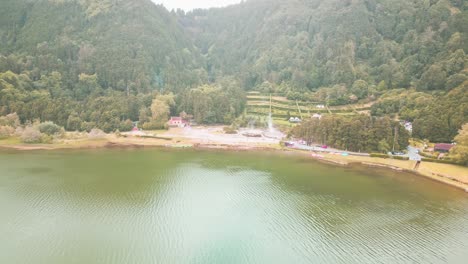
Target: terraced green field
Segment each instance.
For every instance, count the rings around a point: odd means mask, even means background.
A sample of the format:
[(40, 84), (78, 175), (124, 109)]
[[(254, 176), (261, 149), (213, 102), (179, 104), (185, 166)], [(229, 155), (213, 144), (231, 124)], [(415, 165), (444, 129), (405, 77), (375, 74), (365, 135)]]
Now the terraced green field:
[[(290, 117), (302, 117), (304, 118), (316, 113), (321, 114), (348, 115), (353, 115), (361, 113), (365, 114), (369, 112), (372, 103), (364, 104), (355, 104), (351, 105), (327, 107), (323, 108), (318, 108), (317, 105), (324, 105), (324, 103), (314, 102), (302, 102), (289, 100), (285, 97), (275, 95), (271, 97), (271, 102), (272, 118), (279, 120), (286, 120)], [(249, 93), (247, 96), (247, 113), (250, 114), (264, 116), (269, 114), (270, 110), (270, 95), (263, 95), (259, 93)]]

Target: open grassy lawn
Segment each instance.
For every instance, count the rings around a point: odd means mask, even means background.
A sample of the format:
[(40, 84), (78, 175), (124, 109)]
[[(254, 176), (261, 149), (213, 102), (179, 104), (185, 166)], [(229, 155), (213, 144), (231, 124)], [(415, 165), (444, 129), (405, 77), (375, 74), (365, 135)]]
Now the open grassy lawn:
[(21, 141), (19, 137), (10, 137), (8, 138), (0, 139), (0, 145), (16, 145), (21, 144)]

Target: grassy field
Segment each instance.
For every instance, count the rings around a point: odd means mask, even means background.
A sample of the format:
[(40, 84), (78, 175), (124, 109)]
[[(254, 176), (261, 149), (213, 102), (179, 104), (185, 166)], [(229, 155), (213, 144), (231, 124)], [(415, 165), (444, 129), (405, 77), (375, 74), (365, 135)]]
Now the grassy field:
[(16, 145), (21, 144), (21, 142), (20, 138), (16, 137), (8, 137), (10, 138), (0, 139), (0, 145)]

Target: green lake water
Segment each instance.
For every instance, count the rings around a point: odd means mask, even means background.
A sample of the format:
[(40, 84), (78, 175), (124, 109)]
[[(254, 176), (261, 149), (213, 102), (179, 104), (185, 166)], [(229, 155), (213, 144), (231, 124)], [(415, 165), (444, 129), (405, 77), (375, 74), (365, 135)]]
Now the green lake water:
[(347, 168), (324, 165), (303, 157), (258, 153), (239, 153), (151, 150), (113, 150), (30, 152), (0, 152), (0, 263), (143, 263), (406, 263), (468, 263), (468, 195), (456, 189), (409, 174), (365, 168)]

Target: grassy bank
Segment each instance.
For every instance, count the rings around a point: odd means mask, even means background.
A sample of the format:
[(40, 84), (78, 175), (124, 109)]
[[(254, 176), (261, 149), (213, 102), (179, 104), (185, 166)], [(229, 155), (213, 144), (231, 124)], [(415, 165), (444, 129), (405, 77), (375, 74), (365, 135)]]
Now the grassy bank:
[(327, 154), (323, 154), (323, 161), (338, 163), (344, 165), (359, 164), (369, 166), (383, 167), (395, 170), (409, 172), (417, 175), (426, 177), (439, 182), (450, 185), (468, 192), (468, 167), (454, 165), (428, 162), (422, 162), (418, 169), (414, 170), (415, 161), (404, 160), (388, 159), (374, 157), (352, 156), (346, 156), (346, 157), (339, 155)]
[(20, 139), (15, 137), (0, 140), (0, 148), (12, 149), (25, 151), (32, 150), (84, 149), (122, 147), (159, 147), (182, 148), (210, 149), (240, 151), (258, 150), (263, 151), (280, 151), (295, 152), (299, 154), (308, 156), (319, 161), (344, 166), (356, 164), (367, 166), (372, 166), (383, 167), (395, 170), (409, 172), (435, 180), (450, 185), (468, 192), (468, 168), (461, 166), (428, 162), (422, 162), (418, 169), (414, 170), (415, 161), (388, 159), (376, 157), (348, 156), (344, 156), (333, 154), (321, 154), (322, 158), (312, 157), (310, 152), (298, 150), (285, 149), (281, 148), (279, 144), (261, 143), (250, 143), (228, 144), (221, 142), (208, 142), (198, 139), (192, 139), (181, 136), (177, 136), (168, 138), (161, 134), (161, 137), (138, 137), (130, 136), (124, 137), (113, 134), (108, 134), (104, 137), (99, 139), (80, 138), (57, 140), (50, 144), (27, 144), (21, 143)]

